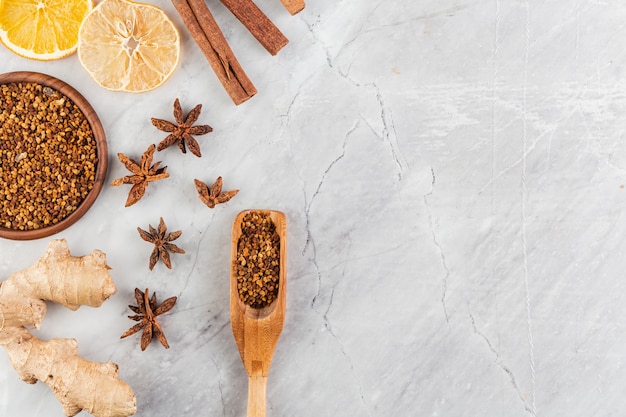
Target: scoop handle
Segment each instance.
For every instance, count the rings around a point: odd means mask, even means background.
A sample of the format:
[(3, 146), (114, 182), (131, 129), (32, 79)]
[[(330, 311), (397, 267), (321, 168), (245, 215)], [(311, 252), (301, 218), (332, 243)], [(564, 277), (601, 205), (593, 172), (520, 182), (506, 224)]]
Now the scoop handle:
[(255, 375), (253, 376), (249, 376), (248, 383), (248, 394), (247, 417), (266, 417), (266, 388), (267, 376)]

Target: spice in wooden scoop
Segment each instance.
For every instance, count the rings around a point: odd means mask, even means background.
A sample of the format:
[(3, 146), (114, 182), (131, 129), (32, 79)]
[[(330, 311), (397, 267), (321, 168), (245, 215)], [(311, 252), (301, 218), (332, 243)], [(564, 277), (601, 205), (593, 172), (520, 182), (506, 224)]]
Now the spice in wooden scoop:
[(276, 227), (269, 214), (261, 211), (251, 211), (244, 216), (241, 226), (242, 232), (237, 244), (237, 256), (234, 267), (237, 274), (237, 288), (240, 299), (246, 304), (254, 308), (263, 308), (271, 305), (278, 295), (280, 267), (280, 237), (276, 231)]

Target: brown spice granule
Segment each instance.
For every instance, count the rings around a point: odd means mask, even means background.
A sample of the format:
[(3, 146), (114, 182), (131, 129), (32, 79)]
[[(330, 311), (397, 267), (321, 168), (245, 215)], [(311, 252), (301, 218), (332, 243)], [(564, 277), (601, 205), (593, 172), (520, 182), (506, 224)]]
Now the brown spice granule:
[(246, 304), (254, 308), (261, 308), (269, 306), (276, 298), (278, 294), (280, 267), (280, 237), (276, 231), (276, 227), (268, 213), (257, 211), (251, 211), (244, 216), (241, 226), (242, 233), (238, 241), (237, 252), (237, 258), (234, 262), (234, 266), (237, 276), (237, 287), (240, 299)]
[(9, 83), (0, 85), (0, 227), (17, 230), (30, 230), (42, 228), (59, 222), (74, 212), (94, 186), (97, 157), (96, 141), (88, 121), (76, 104), (63, 94), (49, 87), (34, 83)]

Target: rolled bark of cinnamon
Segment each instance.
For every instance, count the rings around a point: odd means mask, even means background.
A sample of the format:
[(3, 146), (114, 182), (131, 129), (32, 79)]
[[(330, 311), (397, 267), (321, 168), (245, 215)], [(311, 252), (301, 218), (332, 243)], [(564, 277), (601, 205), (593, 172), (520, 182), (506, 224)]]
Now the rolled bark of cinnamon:
[(288, 43), (288, 39), (283, 34), (274, 24), (256, 5), (252, 0), (220, 0), (233, 14), (251, 33), (261, 44), (267, 51), (274, 55)]
[(282, 3), (291, 15), (294, 15), (301, 11), (305, 8), (305, 1), (303, 0), (281, 0)]
[(222, 32), (210, 11), (204, 0), (172, 0), (172, 3), (181, 17), (190, 34), (205, 56), (215, 73), (234, 103), (238, 105), (246, 101), (258, 92), (237, 60)]

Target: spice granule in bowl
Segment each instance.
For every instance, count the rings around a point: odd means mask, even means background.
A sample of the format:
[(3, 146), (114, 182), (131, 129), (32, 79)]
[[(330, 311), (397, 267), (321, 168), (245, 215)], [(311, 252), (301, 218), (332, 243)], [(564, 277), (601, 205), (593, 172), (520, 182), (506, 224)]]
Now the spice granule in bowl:
[(91, 206), (101, 190), (107, 171), (107, 148), (105, 134), (97, 115), (85, 98), (72, 87), (60, 80), (44, 74), (29, 72), (14, 72), (0, 75), (0, 237), (23, 240), (45, 237), (65, 229), (75, 223)]

